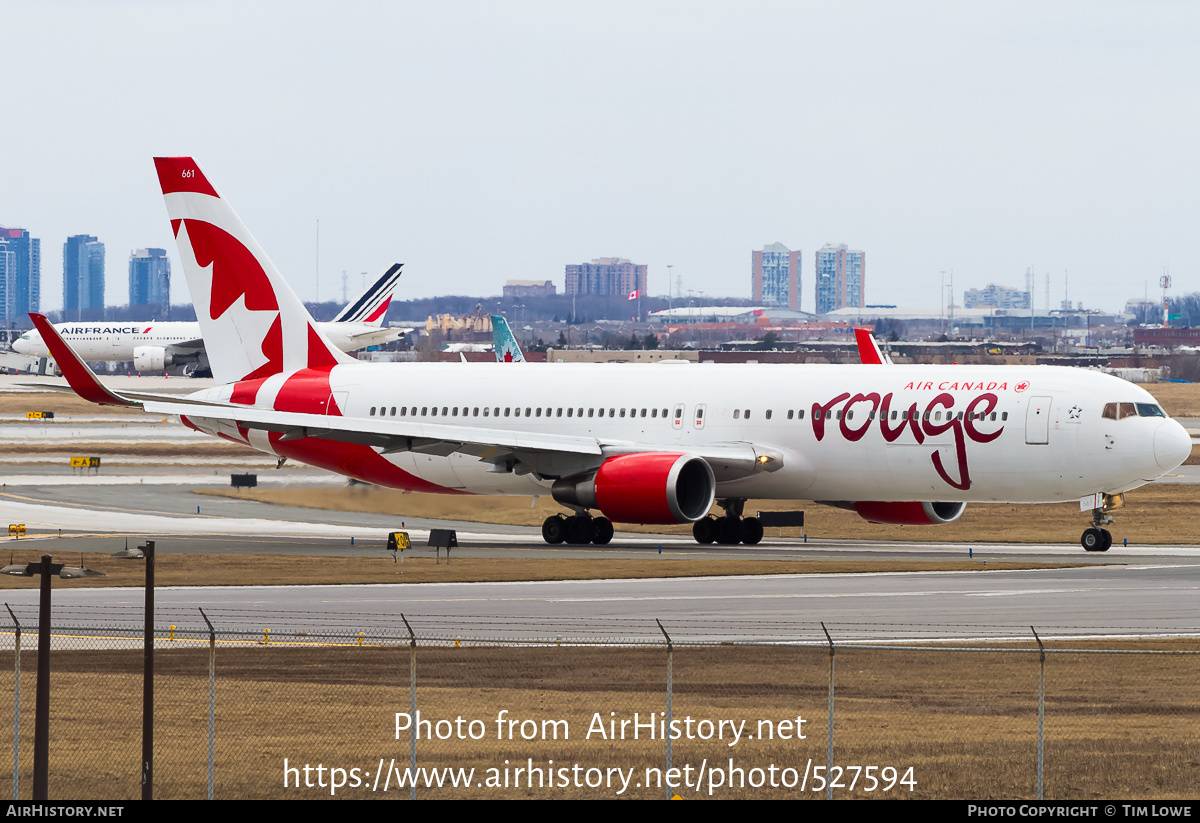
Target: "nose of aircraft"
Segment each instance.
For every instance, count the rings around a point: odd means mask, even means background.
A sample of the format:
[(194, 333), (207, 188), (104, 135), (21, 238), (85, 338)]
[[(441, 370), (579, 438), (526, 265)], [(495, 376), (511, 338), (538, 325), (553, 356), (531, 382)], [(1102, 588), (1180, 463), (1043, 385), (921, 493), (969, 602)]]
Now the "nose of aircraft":
[(1154, 453), (1157, 464), (1165, 471), (1171, 470), (1182, 464), (1191, 454), (1192, 445), (1190, 436), (1183, 426), (1174, 420), (1167, 420), (1160, 425), (1154, 434)]
[(11, 345), (12, 349), (18, 353), (25, 354), (29, 354), (29, 342), (23, 338), (19, 338), (12, 342)]

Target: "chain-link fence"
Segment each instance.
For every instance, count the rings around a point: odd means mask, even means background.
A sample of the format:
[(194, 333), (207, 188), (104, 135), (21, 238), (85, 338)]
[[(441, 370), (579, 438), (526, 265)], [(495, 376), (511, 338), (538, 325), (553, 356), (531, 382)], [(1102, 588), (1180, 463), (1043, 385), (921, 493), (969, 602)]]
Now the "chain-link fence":
[[(507, 626), (504, 637), (439, 630), (433, 618), (359, 630), (314, 615), (216, 615), (214, 632), (196, 620), (157, 632), (155, 645), (154, 796), (161, 798), (475, 797), (536, 798), (595, 797), (859, 797), (992, 798), (1193, 797), (1200, 782), (1200, 664), (1194, 639), (1040, 639), (1028, 628), (1022, 636), (971, 642), (841, 642), (835, 629), (775, 627), (786, 640), (730, 636), (729, 627), (693, 623), (628, 632), (625, 625)], [(50, 799), (123, 799), (140, 797), (143, 661), (141, 627), (100, 620), (53, 627), (51, 644)], [(12, 718), (13, 797), (28, 799), (32, 783), (37, 630), (10, 624), (0, 630), (1, 716)], [(912, 626), (912, 636), (946, 633)]]

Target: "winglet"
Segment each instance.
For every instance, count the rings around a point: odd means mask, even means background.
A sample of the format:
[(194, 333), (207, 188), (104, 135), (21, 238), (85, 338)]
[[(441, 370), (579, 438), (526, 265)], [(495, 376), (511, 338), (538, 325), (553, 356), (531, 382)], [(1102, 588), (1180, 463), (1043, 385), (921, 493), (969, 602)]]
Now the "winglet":
[(28, 313), (35, 327), (39, 331), (53, 358), (72, 388), (80, 397), (91, 402), (103, 405), (138, 406), (139, 404), (114, 393), (102, 385), (96, 376), (62, 338), (44, 315), (36, 313)]
[(891, 364), (890, 358), (886, 357), (881, 351), (870, 330), (861, 328), (854, 328), (861, 363), (877, 365)]

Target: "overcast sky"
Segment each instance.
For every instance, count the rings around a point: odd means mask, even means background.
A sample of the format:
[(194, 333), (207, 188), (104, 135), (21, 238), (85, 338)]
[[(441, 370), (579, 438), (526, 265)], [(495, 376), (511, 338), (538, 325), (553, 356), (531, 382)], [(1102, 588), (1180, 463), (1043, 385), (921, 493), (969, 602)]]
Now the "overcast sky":
[(1167, 265), (1177, 294), (1200, 290), (1200, 47), (1200, 4), (1192, 2), (612, 2), (0, 2), (3, 138), (0, 165), (0, 225), (26, 227), (42, 240), (42, 309), (62, 307), (62, 244), (68, 234), (95, 234), (107, 247), (107, 303), (126, 303), (129, 252), (150, 245), (169, 249), (175, 274), (173, 302), (189, 301), (151, 159), (163, 154), (193, 155), (305, 300), (316, 293), (318, 219), (320, 298), (340, 300), (343, 269), (350, 273), (350, 293), (393, 260), (406, 263), (400, 295), (498, 294), (507, 279), (552, 279), (562, 291), (565, 264), (616, 255), (649, 265), (650, 293), (667, 293), (667, 265), (697, 294), (750, 297), (751, 250), (776, 241), (803, 250), (802, 308), (813, 309), (813, 254), (822, 244), (844, 242), (867, 253), (866, 302), (938, 308), (943, 271), (953, 270), (956, 293), (993, 282), (1024, 289), (1027, 266), (1037, 270), (1036, 305), (1045, 303), (1045, 274), (1057, 308), (1068, 272), (1071, 301), (1113, 310), (1156, 286)]

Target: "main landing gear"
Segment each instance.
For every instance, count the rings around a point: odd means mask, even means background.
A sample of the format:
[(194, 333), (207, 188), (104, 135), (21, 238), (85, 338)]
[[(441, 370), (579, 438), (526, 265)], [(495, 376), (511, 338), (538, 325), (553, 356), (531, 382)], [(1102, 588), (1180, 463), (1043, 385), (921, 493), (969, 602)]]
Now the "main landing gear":
[(604, 545), (611, 541), (614, 531), (611, 521), (604, 517), (592, 517), (584, 512), (570, 517), (560, 514), (552, 515), (545, 520), (542, 526), (542, 536), (547, 543), (553, 545), (564, 543), (579, 545), (589, 544)]
[(1105, 494), (1102, 498), (1102, 506), (1092, 509), (1092, 527), (1085, 530), (1082, 535), (1080, 541), (1085, 551), (1094, 552), (1105, 552), (1111, 547), (1113, 539), (1111, 533), (1102, 527), (1116, 522), (1107, 512), (1124, 506), (1124, 494), (1112, 495)]
[(754, 517), (742, 517), (746, 499), (719, 499), (716, 504), (725, 510), (725, 516), (719, 517), (711, 514), (695, 522), (693, 526), (693, 535), (696, 541), (702, 544), (711, 544), (734, 545), (740, 543), (751, 545), (759, 543), (763, 536), (763, 528), (758, 519)]

